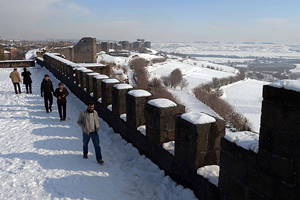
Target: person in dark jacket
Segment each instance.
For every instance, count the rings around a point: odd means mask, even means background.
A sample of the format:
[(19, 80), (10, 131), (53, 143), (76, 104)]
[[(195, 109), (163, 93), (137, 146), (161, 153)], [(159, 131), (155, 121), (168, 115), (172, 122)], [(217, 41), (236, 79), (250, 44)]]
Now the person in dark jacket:
[[(45, 106), (46, 110), (47, 113), (52, 112), (53, 97), (53, 93), (54, 91), (52, 82), (49, 78), (49, 75), (46, 74), (41, 84), (41, 97), (44, 97)], [(49, 105), (48, 103), (49, 101)]]
[(30, 91), (30, 94), (32, 94), (32, 80), (30, 76), (31, 76), (31, 72), (27, 71), (27, 69), (25, 68), (22, 69), (24, 70), (21, 75), (23, 76), (23, 84), (25, 84), (26, 88), (27, 95)]
[[(61, 122), (62, 121), (66, 120), (66, 102), (67, 104), (66, 98), (69, 94), (68, 90), (64, 87), (63, 83), (59, 83), (59, 88), (56, 89), (54, 93), (54, 95), (57, 99), (57, 101), (58, 109)], [(63, 114), (62, 112), (63, 109)]]

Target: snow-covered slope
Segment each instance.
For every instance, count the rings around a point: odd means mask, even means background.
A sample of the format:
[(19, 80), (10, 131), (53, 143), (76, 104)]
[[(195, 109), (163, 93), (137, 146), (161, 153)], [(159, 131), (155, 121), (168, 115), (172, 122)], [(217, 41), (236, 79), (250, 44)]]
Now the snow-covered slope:
[(63, 122), (59, 121), (56, 104), (54, 103), (53, 113), (47, 114), (44, 109), (43, 101), (39, 93), (39, 86), (44, 74), (49, 73), (55, 87), (59, 83), (45, 68), (31, 68), (33, 82), (33, 94), (29, 95), (25, 94), (15, 95), (13, 91), (13, 86), (8, 77), (11, 69), (0, 69), (0, 143), (0, 179), (1, 183), (0, 192), (0, 199), (99, 199), (103, 200), (114, 199), (187, 199), (196, 199), (192, 191), (177, 184), (168, 177), (164, 176), (164, 172), (148, 159), (140, 155), (137, 150), (115, 133), (104, 121), (100, 118), (100, 137), (103, 156), (105, 163), (102, 167), (96, 163), (92, 143), (89, 144), (90, 151), (88, 160), (82, 158), (82, 134), (76, 122), (80, 111), (85, 110), (86, 106), (72, 94), (68, 95), (67, 121)]
[(253, 131), (257, 132), (258, 133), (259, 132), (260, 124), (261, 108), (262, 100), (262, 93), (263, 85), (270, 84), (267, 82), (259, 81), (251, 79), (246, 79), (248, 80), (238, 82), (221, 88), (224, 92), (224, 95), (221, 97), (225, 100), (236, 109), (236, 111), (242, 114), (248, 119), (249, 119), (253, 127)]
[(205, 104), (198, 100), (194, 95), (189, 93), (189, 92), (169, 89), (169, 90), (176, 99), (183, 105), (185, 105), (185, 108), (186, 112), (203, 112), (215, 117), (222, 118), (216, 113), (209, 107)]
[(188, 62), (181, 62), (177, 60), (168, 60), (168, 62), (161, 63), (155, 64), (151, 66), (148, 67), (148, 70), (152, 77), (157, 77), (168, 76), (173, 70), (177, 68), (181, 70), (184, 78), (188, 81), (188, 90), (191, 90), (200, 85), (206, 83), (211, 82), (213, 77), (220, 78), (234, 76), (235, 74), (233, 73), (210, 69), (204, 67), (203, 68), (201, 63), (196, 63), (196, 65), (193, 64)]

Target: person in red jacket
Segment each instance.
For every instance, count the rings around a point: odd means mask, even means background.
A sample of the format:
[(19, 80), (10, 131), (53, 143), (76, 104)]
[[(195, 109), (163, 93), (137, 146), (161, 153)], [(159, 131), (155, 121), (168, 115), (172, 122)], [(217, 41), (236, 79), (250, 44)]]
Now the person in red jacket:
[(67, 101), (66, 98), (69, 94), (68, 90), (64, 87), (63, 83), (59, 83), (59, 87), (55, 90), (54, 95), (57, 99), (58, 110), (59, 112), (60, 120), (62, 121), (66, 120), (66, 105)]

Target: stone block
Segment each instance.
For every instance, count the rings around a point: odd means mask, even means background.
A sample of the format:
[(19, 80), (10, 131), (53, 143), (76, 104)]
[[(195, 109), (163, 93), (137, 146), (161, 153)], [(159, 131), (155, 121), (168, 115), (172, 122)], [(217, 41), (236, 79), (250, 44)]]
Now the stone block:
[(300, 126), (295, 126), (295, 124), (299, 124), (300, 122), (300, 111), (296, 109), (293, 107), (268, 102), (264, 100), (262, 106), (261, 127), (262, 127), (272, 132), (277, 133), (285, 134), (298, 139), (300, 138)]
[(99, 76), (93, 77), (93, 98), (96, 103), (100, 97), (101, 99), (101, 84), (102, 80), (109, 78), (107, 77), (109, 76), (101, 75)]
[(300, 195), (300, 191), (297, 189), (296, 189), (289, 185), (283, 182), (280, 182), (278, 188), (278, 195), (277, 199), (283, 200), (287, 199), (292, 200), (299, 200)]
[(227, 173), (236, 178), (243, 183), (246, 183), (247, 173), (247, 168), (248, 168), (247, 164), (235, 158), (234, 157), (234, 156), (226, 152), (221, 150), (220, 165), (220, 169), (225, 171)]
[(256, 169), (252, 167), (249, 167), (248, 179), (247, 182), (249, 186), (257, 192), (264, 195), (265, 196), (269, 199), (275, 199), (276, 195), (276, 186), (277, 180), (272, 177), (271, 176)]
[[(113, 87), (112, 90), (112, 103), (113, 107), (112, 110), (115, 115), (120, 115), (124, 113), (126, 113), (126, 96), (127, 92), (131, 90), (132, 88), (133, 87), (127, 84), (119, 84), (122, 85), (128, 85), (128, 87), (122, 87), (124, 88)], [(115, 86), (117, 86), (116, 84)]]
[(116, 79), (104, 79), (103, 81), (102, 79), (101, 86), (101, 93), (102, 103), (104, 107), (106, 107), (111, 104), (112, 104), (112, 88), (114, 85), (119, 83), (120, 82)]
[(81, 88), (84, 88), (82, 89), (86, 88), (86, 82), (87, 82), (86, 78), (86, 74), (89, 73), (94, 72), (91, 70), (81, 70), (80, 73), (80, 82)]
[[(146, 124), (147, 128), (146, 131), (147, 137), (151, 138), (152, 141), (159, 145), (169, 141), (175, 140), (175, 119), (176, 115), (181, 114), (184, 112), (184, 107), (175, 106), (173, 107), (162, 108), (154, 106), (148, 103), (147, 102), (145, 111), (146, 110), (145, 114), (146, 118)], [(154, 101), (156, 100), (151, 100)]]
[(297, 108), (299, 108), (300, 106), (299, 101), (300, 103), (300, 93), (296, 91), (283, 89), (284, 88), (277, 88), (267, 85), (266, 84), (263, 88), (263, 96), (264, 100), (276, 103), (276, 104), (280, 104), (290, 106)]
[(268, 172), (270, 170), (272, 162), (273, 155), (269, 152), (265, 150), (260, 149), (258, 153), (258, 165), (260, 169), (266, 172)]
[(271, 174), (276, 177), (286, 182), (286, 183), (293, 184), (294, 182), (294, 175), (296, 170), (293, 165), (292, 161), (282, 157), (278, 156), (273, 156), (272, 162), (270, 170)]
[(97, 73), (87, 73), (86, 76), (86, 89), (87, 87), (86, 92), (87, 90), (88, 94), (93, 93), (93, 85), (94, 87), (93, 82), (93, 77), (99, 74)]
[(228, 176), (227, 180), (226, 195), (234, 199), (235, 200), (239, 200), (246, 199), (247, 193), (248, 193), (248, 189), (245, 184), (242, 183), (236, 179), (232, 177)]
[(126, 96), (126, 107), (127, 121), (129, 125), (134, 127), (136, 128), (141, 125), (145, 125), (146, 124), (145, 113), (145, 105), (148, 100), (149, 100), (150, 96), (141, 96), (139, 97), (131, 95), (132, 94), (127, 93)]

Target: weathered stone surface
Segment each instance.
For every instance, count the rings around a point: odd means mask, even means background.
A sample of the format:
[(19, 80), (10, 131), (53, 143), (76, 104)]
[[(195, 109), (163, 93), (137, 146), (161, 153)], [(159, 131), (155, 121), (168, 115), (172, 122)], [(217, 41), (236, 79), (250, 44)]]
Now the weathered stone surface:
[(145, 112), (145, 106), (150, 97), (135, 97), (127, 93), (126, 96), (126, 106), (127, 122), (129, 126), (137, 128), (138, 126), (147, 124), (146, 123)]
[(146, 135), (155, 143), (159, 145), (169, 141), (175, 140), (175, 116), (184, 113), (185, 109), (183, 106), (170, 107), (166, 108), (159, 108), (149, 104), (146, 105)]

